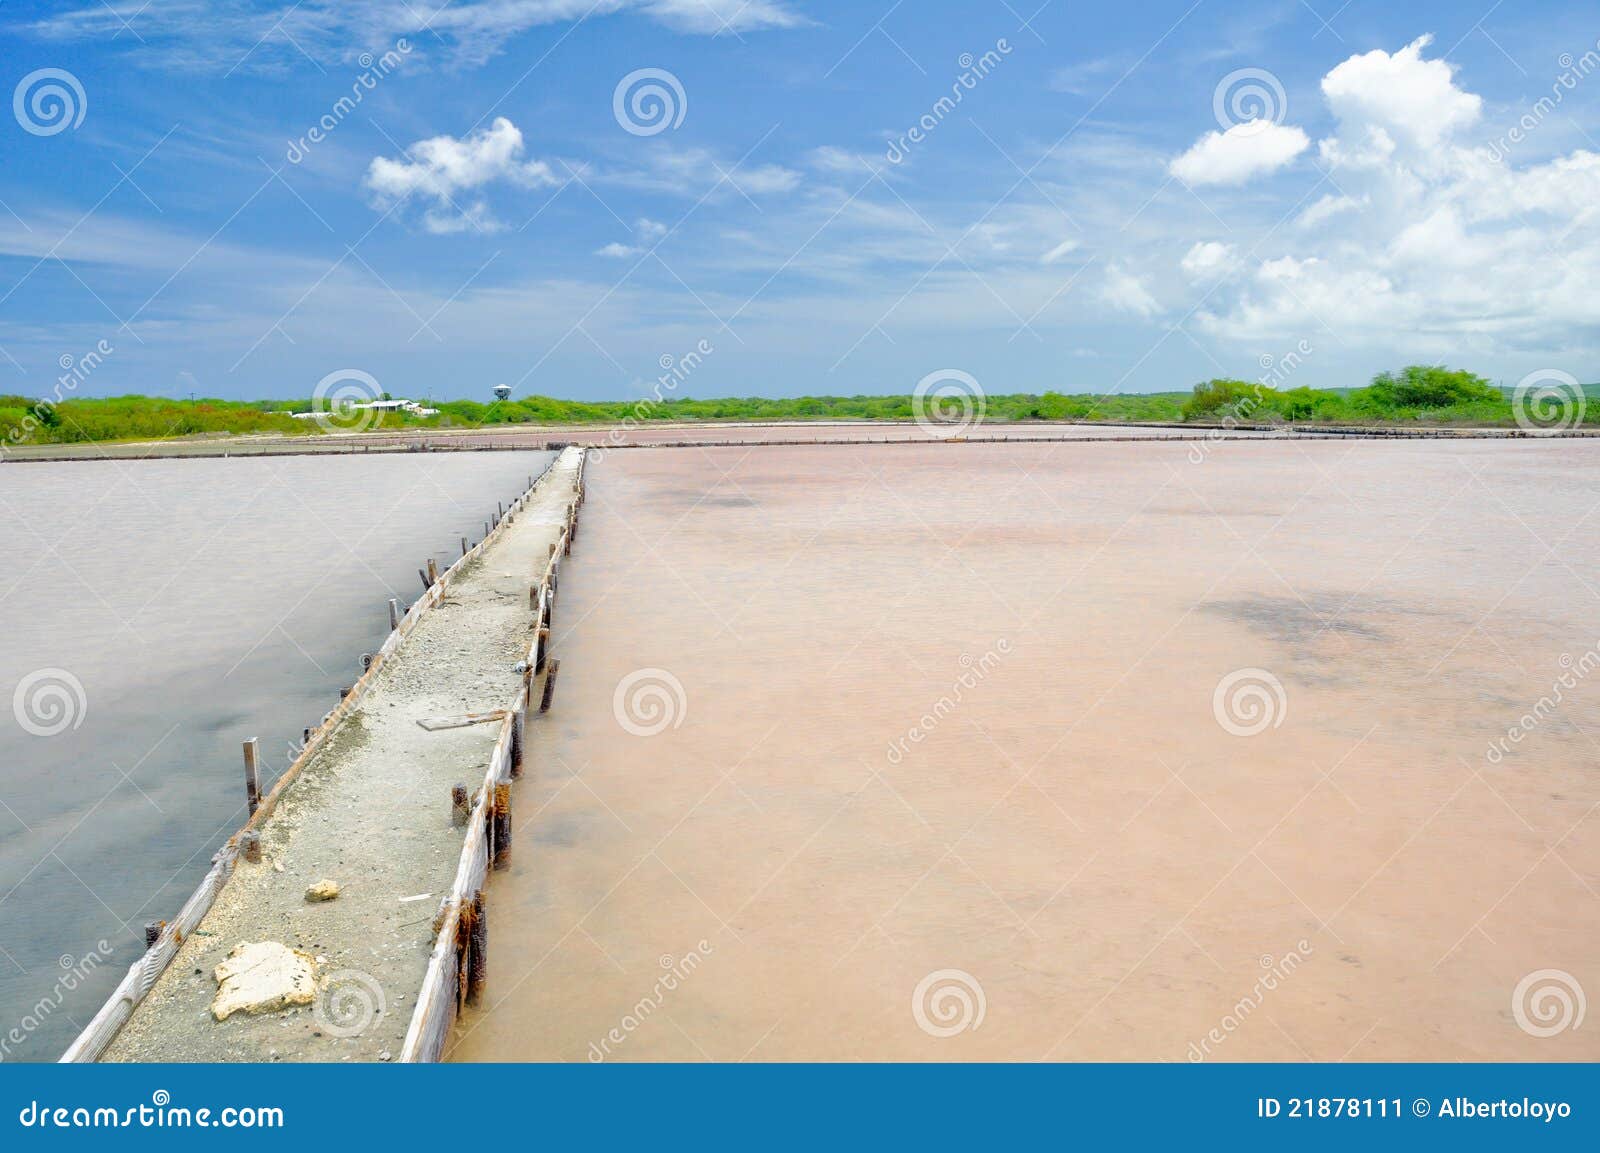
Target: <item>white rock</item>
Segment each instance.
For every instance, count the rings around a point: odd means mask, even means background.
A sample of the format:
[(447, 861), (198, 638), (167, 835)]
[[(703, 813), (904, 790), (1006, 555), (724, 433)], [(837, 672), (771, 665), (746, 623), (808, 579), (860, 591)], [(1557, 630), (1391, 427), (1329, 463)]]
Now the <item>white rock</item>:
[(293, 1005), (311, 1004), (315, 997), (315, 962), (310, 955), (277, 942), (246, 942), (235, 947), (224, 962), (216, 966), (213, 974), (220, 987), (210, 1007), (215, 1019), (220, 1022), (238, 1010), (253, 1014), (275, 1011)]

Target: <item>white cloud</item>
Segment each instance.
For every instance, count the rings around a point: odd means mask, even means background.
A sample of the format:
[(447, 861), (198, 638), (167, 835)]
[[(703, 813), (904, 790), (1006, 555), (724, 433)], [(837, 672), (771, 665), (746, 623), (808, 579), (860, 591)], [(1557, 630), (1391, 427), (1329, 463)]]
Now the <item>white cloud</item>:
[(1212, 241), (1196, 242), (1181, 260), (1180, 265), (1185, 274), (1196, 281), (1207, 281), (1219, 279), (1225, 276), (1237, 266), (1238, 260), (1237, 251), (1233, 245)]
[(1068, 238), (1052, 248), (1040, 258), (1041, 263), (1048, 264), (1055, 263), (1079, 247), (1078, 241)]
[(707, 149), (695, 148), (679, 150), (658, 146), (648, 151), (645, 168), (598, 171), (593, 176), (594, 181), (668, 193), (698, 201), (701, 197), (724, 197), (741, 193), (751, 198), (790, 192), (800, 187), (801, 172), (775, 164), (757, 165), (724, 159)]
[(1320, 198), (1303, 211), (1296, 220), (1297, 225), (1304, 228), (1311, 228), (1341, 214), (1357, 210), (1366, 202), (1347, 195), (1330, 194)]
[(1483, 102), (1478, 96), (1461, 90), (1454, 84), (1452, 67), (1442, 59), (1424, 60), (1420, 53), (1433, 39), (1426, 34), (1392, 55), (1380, 49), (1346, 59), (1324, 77), (1321, 88), (1345, 135), (1358, 138), (1369, 129), (1380, 129), (1391, 138), (1427, 148), (1478, 120)]
[(1108, 267), (1101, 289), (1101, 298), (1115, 309), (1144, 317), (1150, 317), (1160, 311), (1160, 306), (1141, 281), (1134, 275), (1114, 263)]
[(462, 204), (463, 193), (500, 181), (527, 188), (547, 187), (559, 183), (547, 162), (523, 159), (524, 145), (522, 133), (508, 118), (497, 117), (490, 126), (459, 138), (442, 135), (419, 141), (405, 148), (405, 159), (373, 158), (364, 181), (379, 208), (387, 209), (413, 195), (431, 203), (423, 220), (429, 231), (444, 233), (473, 228), (488, 231), (497, 226), (482, 199)]
[(807, 24), (806, 20), (781, 0), (649, 0), (642, 6), (645, 12), (668, 26), (680, 31), (714, 35), (723, 33), (772, 28), (790, 28)]
[(1480, 98), (1457, 87), (1448, 64), (1423, 58), (1426, 36), (1392, 54), (1379, 51), (1353, 56), (1330, 71), (1321, 86), (1340, 124), (1336, 135), (1318, 144), (1336, 189), (1302, 212), (1297, 223), (1310, 227), (1276, 233), (1254, 272), (1216, 292), (1199, 318), (1203, 329), (1228, 339), (1254, 342), (1322, 333), (1346, 349), (1379, 348), (1395, 358), (1476, 358), (1486, 363), (1553, 357), (1557, 350), (1594, 349), (1600, 336), (1591, 302), (1600, 296), (1600, 233), (1591, 223), (1600, 200), (1600, 154), (1585, 150), (1520, 168), (1498, 161), (1466, 133), (1479, 119)]
[(214, 4), (203, 0), (167, 0), (142, 6), (131, 16), (117, 6), (96, 0), (72, 10), (48, 16), (24, 27), (42, 40), (110, 40), (125, 30), (124, 19), (136, 25), (135, 60), (185, 68), (273, 70), (305, 59), (306, 52), (325, 62), (350, 60), (363, 50), (380, 51), (407, 35), (420, 53), (442, 47), (461, 62), (478, 64), (497, 55), (511, 39), (533, 28), (633, 11), (677, 32), (708, 35), (800, 27), (810, 23), (789, 0), (454, 0), (301, 0), (291, 5)]
[(1281, 125), (1270, 121), (1255, 120), (1229, 128), (1225, 133), (1214, 131), (1206, 133), (1186, 152), (1171, 162), (1169, 172), (1190, 185), (1240, 184), (1255, 176), (1275, 171), (1292, 161), (1309, 146), (1309, 139), (1301, 128)]
[(635, 243), (630, 245), (617, 242), (610, 243), (597, 250), (595, 254), (609, 258), (628, 258), (643, 255), (652, 243), (666, 236), (669, 231), (666, 225), (648, 218), (641, 218), (636, 221), (634, 228)]

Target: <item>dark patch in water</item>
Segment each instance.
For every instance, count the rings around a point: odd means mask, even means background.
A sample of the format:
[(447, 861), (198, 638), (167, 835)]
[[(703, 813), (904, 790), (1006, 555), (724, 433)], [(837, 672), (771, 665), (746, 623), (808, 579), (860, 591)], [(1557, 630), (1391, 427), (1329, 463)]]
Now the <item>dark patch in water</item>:
[(1206, 610), (1242, 624), (1282, 644), (1298, 647), (1308, 645), (1324, 634), (1378, 641), (1387, 640), (1385, 634), (1375, 626), (1358, 618), (1357, 613), (1370, 613), (1380, 608), (1373, 601), (1326, 594), (1315, 594), (1309, 598), (1286, 597), (1260, 597), (1238, 600), (1213, 602), (1205, 606)]

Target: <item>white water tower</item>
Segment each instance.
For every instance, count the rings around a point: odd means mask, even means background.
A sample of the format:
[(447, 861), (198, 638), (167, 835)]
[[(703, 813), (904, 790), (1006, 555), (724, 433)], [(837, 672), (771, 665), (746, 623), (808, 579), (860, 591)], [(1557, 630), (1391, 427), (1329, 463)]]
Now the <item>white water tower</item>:
[(497, 401), (505, 401), (510, 398), (512, 391), (512, 386), (505, 384), (499, 384), (493, 387), (493, 393)]

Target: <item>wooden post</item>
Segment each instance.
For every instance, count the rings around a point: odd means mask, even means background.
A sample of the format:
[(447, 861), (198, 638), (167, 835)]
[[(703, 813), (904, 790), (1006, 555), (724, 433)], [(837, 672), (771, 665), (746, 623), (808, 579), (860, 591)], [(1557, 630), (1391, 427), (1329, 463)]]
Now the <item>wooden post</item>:
[(544, 688), (540, 708), (541, 713), (548, 712), (552, 703), (556, 680), (559, 669), (559, 659), (551, 659), (548, 663)]
[(260, 797), (258, 770), (258, 757), (259, 745), (258, 738), (253, 737), (243, 743), (244, 766), (248, 811), (252, 817), (258, 809)]
[(470, 905), (469, 953), (466, 1004), (476, 1006), (481, 1002), (487, 979), (487, 927), (485, 901), (482, 889), (475, 891)]
[(401, 616), (397, 599), (391, 598), (389, 601), (389, 611), (391, 627), (391, 631), (397, 630), (399, 626)]
[(155, 946), (159, 939), (162, 928), (162, 923), (157, 921), (147, 922), (144, 928), (144, 937), (147, 950)]
[(418, 574), (422, 584), (425, 594), (431, 590), (431, 583), (428, 578), (427, 574), (423, 569), (419, 569)]
[(539, 632), (536, 650), (535, 672), (543, 672), (547, 659), (547, 649), (551, 630), (547, 627), (542, 627)]
[(505, 515), (504, 506), (502, 502), (497, 502), (497, 508), (498, 520), (503, 520)]
[(510, 757), (510, 767), (509, 772), (512, 779), (518, 779), (522, 776), (523, 760), (523, 723), (522, 714), (520, 710), (512, 714), (509, 749)]
[(468, 541), (466, 537), (461, 537), (461, 543), (462, 555), (465, 556), (469, 551)]
[(507, 782), (495, 783), (493, 794), (493, 868), (498, 871), (509, 867), (511, 855), (512, 823), (511, 818), (511, 785)]
[(247, 831), (240, 836), (240, 844), (241, 854), (248, 863), (259, 863), (262, 857), (259, 832)]
[(430, 585), (438, 582), (438, 570), (434, 558), (430, 557), (427, 560), (427, 569)]
[(463, 827), (467, 824), (470, 812), (470, 803), (468, 790), (466, 784), (457, 784), (452, 787), (452, 826)]

